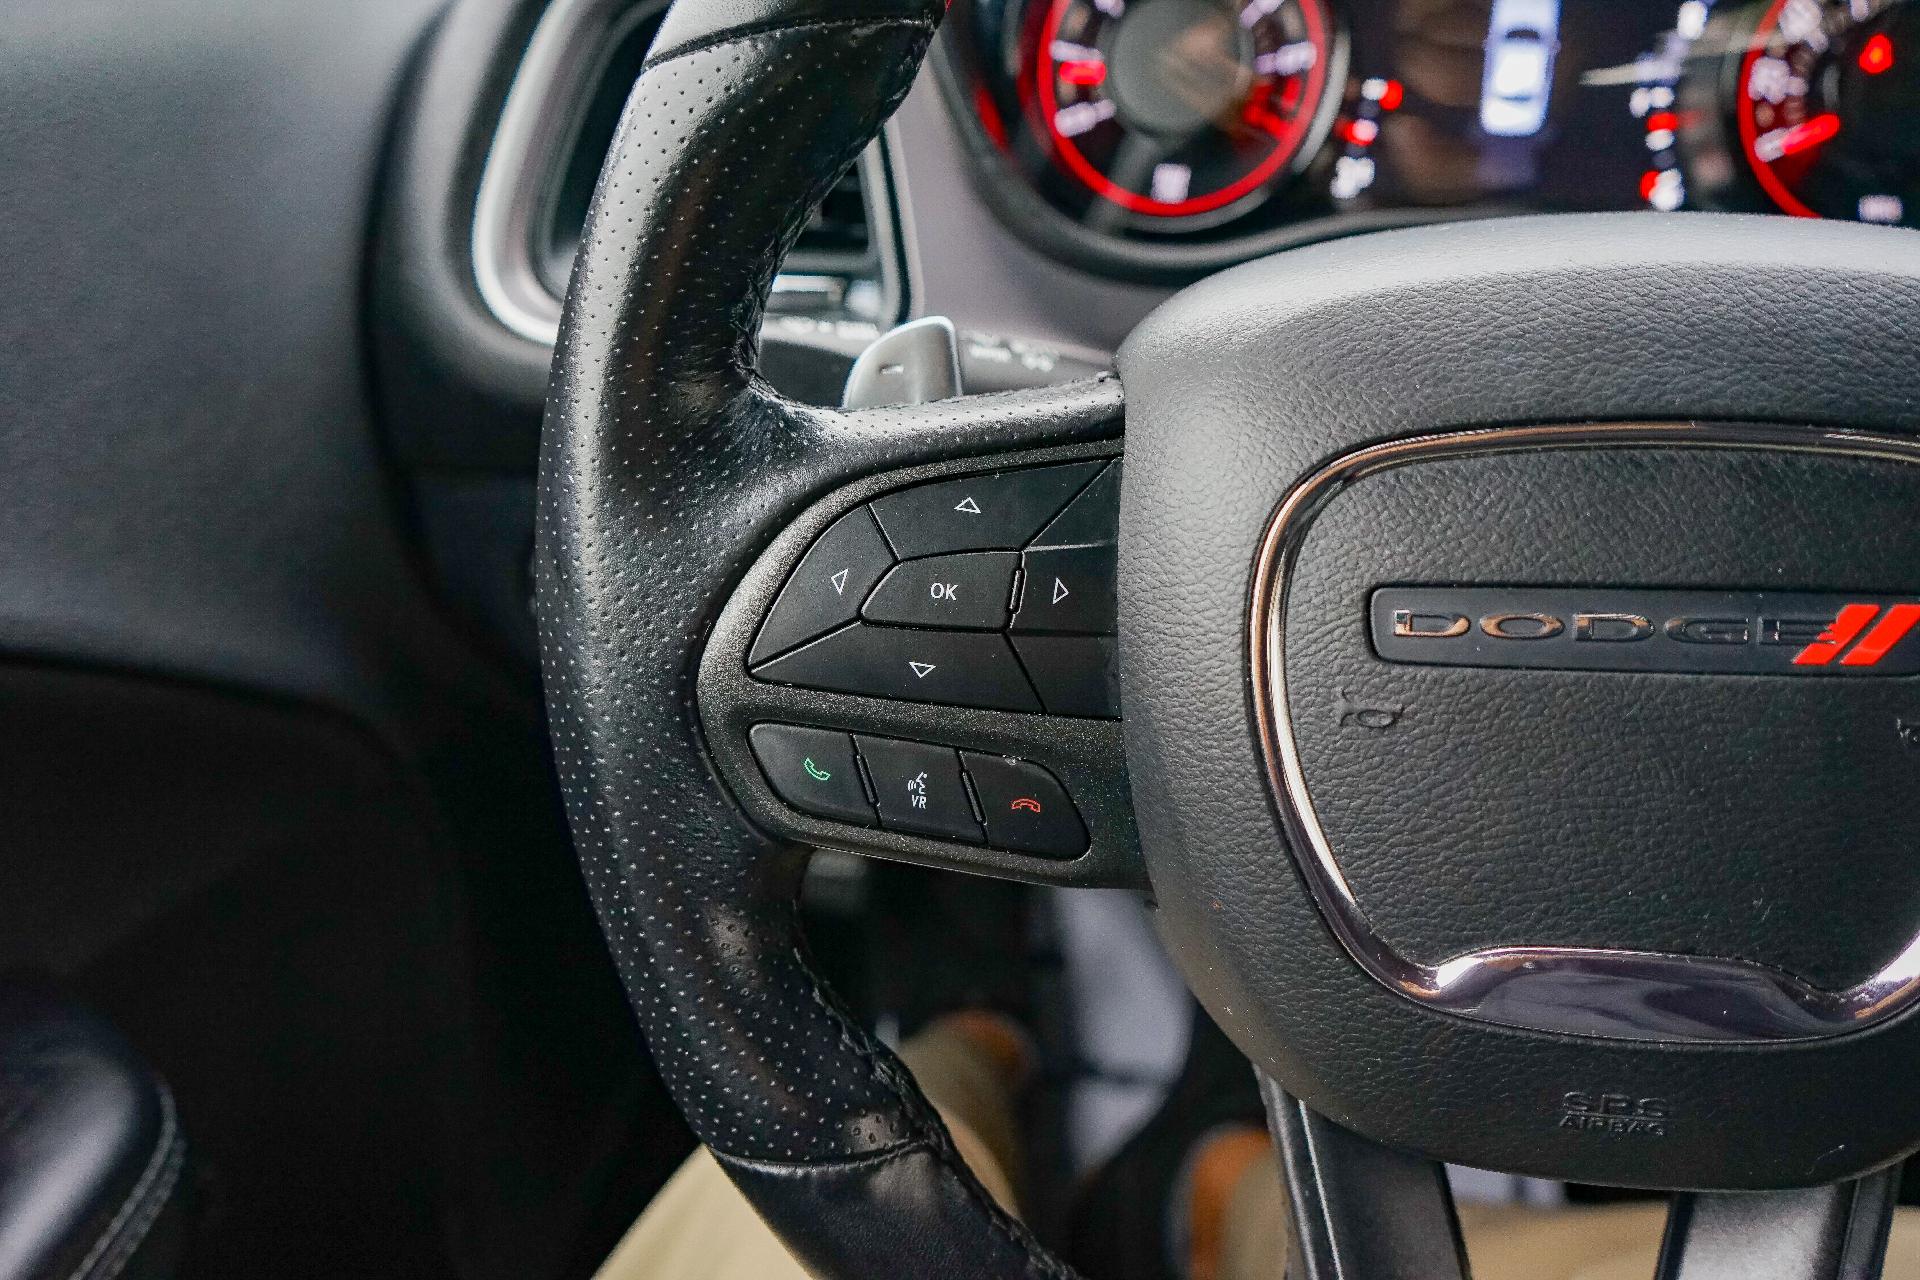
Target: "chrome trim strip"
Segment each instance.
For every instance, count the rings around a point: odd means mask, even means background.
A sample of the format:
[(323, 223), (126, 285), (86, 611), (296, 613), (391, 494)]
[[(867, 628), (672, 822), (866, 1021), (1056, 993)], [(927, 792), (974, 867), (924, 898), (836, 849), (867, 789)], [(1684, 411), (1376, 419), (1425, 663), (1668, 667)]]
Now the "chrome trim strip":
[[(638, 23), (665, 10), (669, 0), (554, 0), (539, 21), (514, 78), (482, 170), (470, 233), (474, 283), (489, 312), (506, 328), (522, 338), (548, 347), (556, 343), (563, 302), (542, 279), (534, 255), (534, 222), (557, 153), (572, 140), (585, 82), (608, 51)], [(869, 229), (880, 271), (879, 315), (871, 317), (883, 329), (902, 318), (907, 298), (888, 150), (889, 132), (885, 130), (859, 159)], [(806, 280), (775, 277), (773, 292), (807, 292)]]
[(1288, 714), (1284, 637), (1287, 584), (1306, 532), (1323, 506), (1341, 489), (1369, 475), (1418, 461), (1540, 449), (1661, 446), (1808, 452), (1920, 464), (1920, 442), (1875, 434), (1791, 427), (1639, 423), (1490, 429), (1416, 437), (1366, 447), (1329, 462), (1291, 490), (1272, 516), (1255, 561), (1250, 628), (1253, 704), (1270, 784), (1297, 864), (1333, 934), (1362, 969), (1387, 987), (1430, 1008), (1505, 1026), (1609, 1039), (1674, 1042), (1771, 1042), (1820, 1038), (1856, 1031), (1896, 1015), (1920, 998), (1920, 932), (1884, 968), (1859, 985), (1837, 992), (1816, 987), (1789, 973), (1747, 961), (1663, 953), (1542, 946), (1506, 946), (1471, 952), (1429, 967), (1401, 956), (1374, 931), (1339, 865), (1313, 806)]
[(657, 0), (555, 0), (542, 15), (514, 77), (481, 175), (470, 236), (475, 283), (487, 308), (501, 324), (522, 338), (550, 347), (557, 339), (562, 302), (541, 279), (533, 255), (533, 222), (543, 183), (533, 177), (551, 172), (555, 155), (571, 134), (583, 80), (630, 24), (666, 7)]

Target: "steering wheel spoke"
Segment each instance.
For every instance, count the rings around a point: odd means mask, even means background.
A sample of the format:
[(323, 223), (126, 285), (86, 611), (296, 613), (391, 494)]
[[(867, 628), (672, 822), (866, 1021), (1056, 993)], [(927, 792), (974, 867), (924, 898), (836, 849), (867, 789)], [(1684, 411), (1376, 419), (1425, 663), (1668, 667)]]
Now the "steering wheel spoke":
[(1372, 1280), (1467, 1280), (1469, 1272), (1462, 1235), (1443, 1165), (1379, 1145), (1310, 1110), (1265, 1073), (1259, 1073), (1260, 1087), (1281, 1168), (1290, 1211), (1288, 1280), (1341, 1280), (1360, 1276)]
[(1900, 1166), (1894, 1165), (1863, 1177), (1816, 1187), (1757, 1193), (1685, 1193), (1675, 1196), (1655, 1280), (1739, 1280), (1763, 1274), (1783, 1280), (1875, 1280), (1882, 1275), (1893, 1211), (1899, 1195)]

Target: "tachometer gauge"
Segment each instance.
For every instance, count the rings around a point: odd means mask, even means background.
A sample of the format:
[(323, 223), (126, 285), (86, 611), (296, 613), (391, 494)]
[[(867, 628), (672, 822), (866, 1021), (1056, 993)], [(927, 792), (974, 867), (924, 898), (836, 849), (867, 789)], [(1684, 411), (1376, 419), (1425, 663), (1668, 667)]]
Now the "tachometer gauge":
[(1734, 112), (1741, 145), (1756, 180), (1774, 204), (1792, 215), (1920, 225), (1920, 7), (1905, 0), (1772, 0), (1739, 64)]
[(1036, 107), (1057, 165), (1120, 218), (1141, 225), (1205, 225), (1237, 216), (1267, 197), (1276, 181), (1312, 154), (1331, 120), (1329, 85), (1337, 74), (1333, 21), (1323, 0), (1050, 0), (1033, 69)]

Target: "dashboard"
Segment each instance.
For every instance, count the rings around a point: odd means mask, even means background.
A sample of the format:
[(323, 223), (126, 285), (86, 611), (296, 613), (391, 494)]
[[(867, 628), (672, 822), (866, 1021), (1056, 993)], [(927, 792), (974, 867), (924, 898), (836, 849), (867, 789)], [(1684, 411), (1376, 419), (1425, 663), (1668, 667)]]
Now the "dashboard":
[(950, 106), (965, 128), (980, 193), (1014, 232), (1053, 255), (1125, 279), (1194, 273), (1292, 244), (1407, 222), (1530, 211), (1711, 209), (1920, 224), (1920, 5), (1894, 0), (956, 0), (948, 24), (942, 72)]

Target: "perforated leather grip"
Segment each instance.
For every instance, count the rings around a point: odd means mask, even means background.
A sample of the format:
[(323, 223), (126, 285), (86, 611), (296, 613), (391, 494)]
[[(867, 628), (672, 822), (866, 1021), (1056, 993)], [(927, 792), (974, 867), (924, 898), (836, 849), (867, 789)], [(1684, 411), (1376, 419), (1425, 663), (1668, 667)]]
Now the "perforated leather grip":
[(629, 104), (597, 192), (566, 303), (544, 430), (537, 565), (543, 662), (556, 757), (581, 862), (608, 939), (663, 1076), (696, 1132), (806, 1264), (826, 1276), (1068, 1275), (988, 1199), (955, 1155), (946, 1133), (898, 1061), (839, 1010), (811, 969), (796, 927), (794, 898), (805, 857), (749, 831), (707, 764), (694, 701), (694, 675), (704, 639), (731, 586), (792, 512), (847, 479), (918, 461), (1113, 434), (1119, 393), (1111, 382), (907, 409), (835, 414), (786, 403), (753, 377), (754, 341), (771, 277), (807, 216), (904, 95), (939, 18), (938, 0), (701, 0), (674, 8)]

